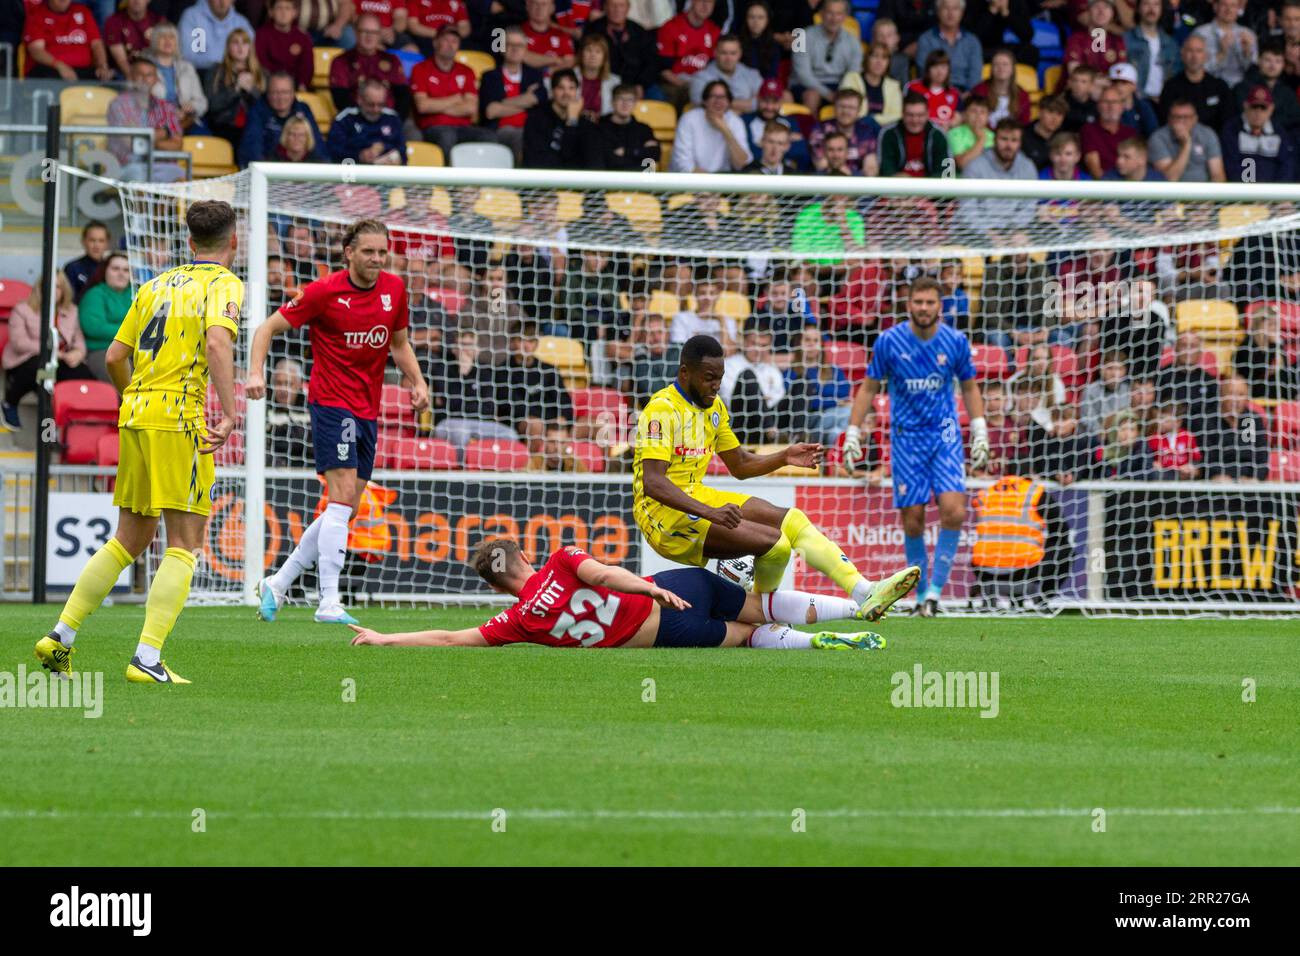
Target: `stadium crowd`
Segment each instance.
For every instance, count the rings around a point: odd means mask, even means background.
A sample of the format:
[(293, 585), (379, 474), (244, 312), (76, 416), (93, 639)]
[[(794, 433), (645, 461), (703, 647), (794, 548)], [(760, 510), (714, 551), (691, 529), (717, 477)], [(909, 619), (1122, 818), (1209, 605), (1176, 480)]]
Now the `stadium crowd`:
[[(68, 0), (12, 1), (23, 27), (26, 76), (124, 84), (108, 109), (109, 125), (154, 128), (157, 149), (179, 149), (188, 135), (228, 141), (233, 162), (443, 163), (464, 143), (501, 151), (520, 167), (987, 179), (1294, 182), (1300, 123), (1300, 0), (816, 0), (602, 0), (196, 0), (101, 0), (93, 9)], [(448, 189), (441, 215), (451, 236), (501, 234), (499, 218), (514, 221), (505, 242), (402, 233), (395, 217), (392, 268), (408, 282), (413, 339), (435, 394), (432, 418), (409, 429), (457, 449), (480, 440), (523, 442), (534, 469), (617, 468), (626, 458), (623, 423), (674, 372), (678, 345), (696, 333), (716, 334), (727, 353), (723, 390), (741, 440), (758, 445), (805, 437), (835, 445), (875, 335), (905, 318), (909, 284), (924, 274), (944, 287), (943, 319), (970, 335), (988, 402), (994, 474), (1029, 473), (1066, 481), (1102, 477), (1258, 480), (1270, 477), (1270, 447), (1300, 436), (1287, 411), (1300, 396), (1300, 250), (1254, 238), (1169, 246), (1160, 240), (1165, 221), (1138, 202), (1107, 204), (1108, 221), (1068, 200), (858, 201), (832, 196), (774, 213), (760, 198), (700, 194), (654, 208), (620, 210), (594, 200), (566, 212), (552, 191), (526, 194), (515, 212), (496, 217), (481, 189)], [(88, 225), (83, 256), (67, 264), (69, 328), (60, 376), (94, 375), (115, 316), (125, 313), (129, 276), (104, 225)], [(338, 264), (332, 226), (278, 217), (268, 236), (272, 304)], [(278, 464), (306, 463), (302, 386), (311, 351), (292, 339), (275, 357), (270, 441)], [(944, 258), (870, 258), (875, 235), (904, 230), (931, 244), (1016, 249), (1068, 238), (1079, 251)], [(35, 385), (29, 303), (13, 310), (3, 416), (15, 426), (18, 400)], [(583, 239), (643, 248), (646, 234), (737, 249), (734, 257), (707, 259), (584, 248)], [(1072, 284), (1117, 291), (1048, 309), (1052, 288)], [(887, 414), (863, 468), (882, 477), (888, 467)], [(116, 146), (126, 179), (147, 176), (126, 140)], [(1184, 203), (1181, 222), (1218, 211)], [(181, 166), (154, 165), (153, 179), (179, 177)], [(591, 442), (603, 449), (595, 460), (574, 450)], [(739, 251), (787, 248), (786, 258)], [(322, 71), (318, 49), (338, 51)]]

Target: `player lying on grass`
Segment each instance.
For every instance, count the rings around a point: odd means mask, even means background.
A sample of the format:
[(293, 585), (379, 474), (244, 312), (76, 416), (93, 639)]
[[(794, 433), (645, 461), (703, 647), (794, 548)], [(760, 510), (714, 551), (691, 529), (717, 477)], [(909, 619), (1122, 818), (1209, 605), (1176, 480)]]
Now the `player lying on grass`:
[(767, 474), (787, 465), (818, 467), (824, 450), (820, 444), (796, 444), (773, 454), (757, 455), (743, 448), (730, 428), (728, 412), (719, 395), (724, 369), (722, 345), (709, 335), (690, 337), (682, 348), (677, 380), (653, 395), (639, 417), (634, 456), (634, 514), (638, 527), (656, 552), (672, 561), (703, 567), (709, 559), (735, 559), (754, 555), (753, 587), (756, 592), (774, 592), (779, 587), (792, 552), (799, 551), (807, 564), (826, 575), (859, 605), (862, 620), (874, 621), (919, 579), (920, 568), (908, 568), (881, 582), (867, 581), (836, 544), (823, 535), (799, 508), (783, 508), (755, 496), (712, 489), (701, 482), (716, 451), (732, 476), (742, 480)]
[(861, 606), (850, 599), (792, 591), (748, 593), (736, 584), (702, 568), (676, 569), (642, 578), (625, 569), (601, 563), (580, 549), (568, 546), (554, 553), (539, 571), (534, 569), (511, 539), (483, 541), (471, 559), (473, 568), (494, 590), (516, 597), (518, 602), (480, 626), (456, 631), (436, 630), (388, 635), (355, 625), (353, 644), (484, 647), (527, 642), (560, 647), (749, 647), (780, 649), (883, 649), (885, 638), (873, 633), (804, 632), (782, 622), (816, 623), (829, 620), (860, 618)]

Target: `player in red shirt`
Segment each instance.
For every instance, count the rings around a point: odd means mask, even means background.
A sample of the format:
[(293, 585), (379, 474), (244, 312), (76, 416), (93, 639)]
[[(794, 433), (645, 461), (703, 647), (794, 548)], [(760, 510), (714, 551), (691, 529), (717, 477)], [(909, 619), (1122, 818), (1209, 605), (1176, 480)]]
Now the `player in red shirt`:
[(339, 602), (338, 580), (345, 561), (349, 522), (355, 514), (373, 468), (383, 379), (389, 353), (412, 387), (412, 406), (418, 414), (429, 406), (428, 390), (417, 359), (409, 343), (407, 297), (402, 279), (383, 270), (390, 252), (387, 228), (377, 220), (363, 219), (349, 227), (343, 237), (343, 257), (348, 267), (309, 284), (289, 303), (274, 312), (256, 332), (251, 349), (246, 395), (251, 402), (266, 396), (264, 370), (271, 339), (291, 329), (309, 325), (313, 367), (308, 385), (311, 426), (317, 471), (327, 482), (329, 504), (303, 533), (298, 545), (278, 572), (259, 581), (260, 617), (272, 621), (290, 587), (304, 569), (319, 562), (320, 604), (314, 620), (324, 623), (356, 623)]
[(107, 82), (113, 75), (97, 23), (88, 7), (68, 0), (48, 0), (40, 6), (28, 6), (24, 25), (23, 42), (27, 49), (27, 77), (61, 79), (68, 81), (96, 79)]
[(526, 0), (527, 21), (522, 25), (528, 44), (528, 50), (524, 58), (525, 65), (541, 70), (548, 75), (553, 72), (573, 68), (576, 62), (575, 49), (571, 37), (553, 23), (555, 8), (554, 0)]
[(565, 547), (554, 553), (539, 571), (534, 569), (512, 539), (489, 539), (478, 546), (470, 565), (494, 590), (518, 598), (516, 603), (480, 626), (456, 631), (435, 630), (387, 635), (355, 625), (353, 644), (412, 646), (498, 646), (525, 642), (557, 647), (751, 647), (777, 649), (871, 650), (885, 648), (885, 638), (871, 632), (804, 632), (782, 622), (800, 619), (802, 623), (854, 618), (859, 606), (851, 599), (796, 591), (749, 593), (735, 583), (702, 568), (680, 568), (642, 578), (625, 569), (604, 564), (577, 547)]

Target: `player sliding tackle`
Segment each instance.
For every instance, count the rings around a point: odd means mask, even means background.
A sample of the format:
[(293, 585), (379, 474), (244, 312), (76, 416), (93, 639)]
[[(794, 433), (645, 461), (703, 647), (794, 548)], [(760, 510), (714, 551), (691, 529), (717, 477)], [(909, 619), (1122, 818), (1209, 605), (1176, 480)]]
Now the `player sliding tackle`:
[(526, 642), (561, 647), (751, 647), (777, 649), (866, 650), (885, 648), (885, 638), (873, 633), (804, 632), (779, 622), (801, 620), (806, 623), (855, 617), (859, 605), (849, 599), (791, 591), (753, 594), (703, 568), (675, 569), (643, 579), (624, 569), (603, 564), (578, 548), (566, 547), (554, 553), (540, 570), (534, 569), (511, 539), (483, 541), (470, 561), (475, 570), (494, 590), (516, 597), (518, 602), (480, 626), (456, 631), (435, 630), (387, 635), (355, 625), (353, 644), (484, 647)]
[(782, 508), (760, 498), (741, 493), (718, 491), (701, 483), (715, 451), (735, 478), (745, 479), (768, 474), (785, 465), (817, 468), (824, 452), (820, 444), (796, 444), (773, 454), (757, 455), (741, 447), (730, 427), (726, 406), (718, 396), (724, 371), (723, 350), (717, 339), (702, 334), (684, 343), (677, 380), (651, 397), (639, 418), (634, 461), (634, 519), (654, 551), (673, 561), (703, 567), (709, 559), (755, 558), (753, 584), (755, 592), (774, 592), (779, 587), (792, 552), (799, 551), (807, 564), (826, 575), (856, 602), (858, 618), (875, 622), (916, 584), (921, 570), (911, 566), (877, 583), (866, 580), (838, 546), (825, 537), (799, 508)]
[[(938, 611), (940, 597), (955, 558), (966, 511), (963, 447), (954, 398), (953, 379), (959, 380), (964, 404), (970, 418), (972, 471), (982, 471), (988, 466), (989, 446), (982, 397), (975, 379), (969, 342), (964, 335), (940, 320), (940, 287), (936, 281), (926, 276), (915, 281), (910, 290), (909, 322), (891, 327), (877, 338), (865, 379), (857, 391), (843, 445), (844, 459), (851, 463), (861, 457), (861, 428), (869, 434), (875, 431), (874, 401), (883, 380), (889, 381), (892, 456), (893, 504), (900, 511), (907, 559), (922, 570), (915, 615), (932, 618)], [(926, 582), (925, 510), (932, 497), (937, 499), (941, 523), (931, 572)]]
[(324, 623), (356, 623), (339, 601), (339, 578), (345, 563), (349, 522), (356, 512), (373, 468), (383, 380), (388, 353), (412, 386), (412, 407), (418, 412), (428, 407), (428, 391), (407, 335), (408, 313), (405, 287), (400, 277), (382, 270), (388, 259), (388, 232), (378, 220), (361, 220), (346, 229), (342, 253), (348, 267), (307, 285), (294, 299), (269, 317), (253, 337), (246, 394), (249, 400), (262, 400), (266, 392), (264, 369), (272, 337), (308, 325), (314, 362), (309, 384), (311, 428), (316, 468), (327, 482), (329, 505), (304, 531), (297, 546), (277, 573), (258, 581), (259, 617), (272, 622), (290, 587), (306, 568), (319, 564), (320, 603), (314, 620)]

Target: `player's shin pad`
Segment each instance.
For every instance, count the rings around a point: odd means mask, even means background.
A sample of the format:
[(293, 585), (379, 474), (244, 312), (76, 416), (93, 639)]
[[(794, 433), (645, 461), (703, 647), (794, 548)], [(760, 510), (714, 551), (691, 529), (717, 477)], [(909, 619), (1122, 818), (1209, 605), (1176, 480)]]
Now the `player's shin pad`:
[[(806, 563), (827, 576), (847, 594), (852, 595), (856, 584), (862, 580), (862, 576), (840, 548), (821, 533), (799, 508), (790, 508), (782, 522), (781, 529), (786, 539), (790, 541), (795, 550), (801, 552)], [(755, 585), (757, 590), (765, 590), (758, 587), (756, 574)]]

